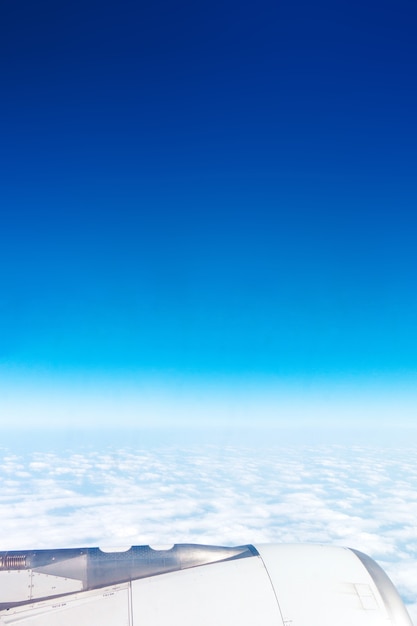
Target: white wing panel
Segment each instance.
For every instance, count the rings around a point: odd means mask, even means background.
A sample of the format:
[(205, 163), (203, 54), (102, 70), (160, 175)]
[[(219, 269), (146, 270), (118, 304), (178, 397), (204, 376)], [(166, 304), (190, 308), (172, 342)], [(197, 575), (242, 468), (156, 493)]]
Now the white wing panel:
[(91, 591), (27, 605), (10, 609), (0, 615), (0, 625), (45, 626), (131, 626), (130, 597), (130, 583), (104, 589)]
[(31, 570), (20, 570), (16, 571), (0, 571), (0, 602), (6, 603), (23, 601), (31, 599), (31, 577), (32, 573)]
[(266, 571), (259, 556), (208, 565), (132, 582), (132, 601), (134, 626), (255, 626), (282, 626), (273, 589)]
[(6, 603), (19, 602), (36, 598), (54, 596), (61, 594), (74, 592), (82, 590), (82, 582), (77, 580), (35, 572), (31, 570), (18, 570), (16, 571), (10, 571), (0, 572), (0, 602)]
[(37, 598), (44, 597), (51, 595), (57, 595), (66, 593), (70, 593), (82, 590), (83, 586), (81, 581), (68, 578), (35, 572), (33, 572), (31, 582), (31, 597)]
[(356, 556), (348, 549), (318, 545), (271, 545), (257, 547), (270, 575), (280, 607), (284, 623), (293, 626), (351, 626), (388, 626), (392, 623), (376, 586), (368, 572)]

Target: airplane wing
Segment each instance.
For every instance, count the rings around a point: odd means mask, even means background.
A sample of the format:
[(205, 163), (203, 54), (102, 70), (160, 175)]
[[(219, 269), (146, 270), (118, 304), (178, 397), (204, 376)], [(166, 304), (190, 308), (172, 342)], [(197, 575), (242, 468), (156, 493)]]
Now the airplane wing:
[(109, 551), (91, 548), (0, 552), (0, 625), (33, 626), (352, 626), (413, 626), (396, 589), (384, 571), (368, 556), (348, 548), (303, 544), (225, 547), (179, 544), (167, 549), (155, 549), (149, 546), (134, 546), (126, 550)]

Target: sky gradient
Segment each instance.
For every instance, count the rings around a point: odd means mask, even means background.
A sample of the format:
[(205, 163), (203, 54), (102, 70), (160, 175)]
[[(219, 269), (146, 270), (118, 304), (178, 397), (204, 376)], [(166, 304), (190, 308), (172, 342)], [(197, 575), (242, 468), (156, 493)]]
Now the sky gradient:
[[(357, 419), (404, 419), (409, 425), (415, 415), (417, 358), (416, 207), (417, 86), (415, 81), (417, 8), (413, 2), (299, 2), (118, 2), (88, 0), (67, 5), (46, 1), (5, 0), (0, 7), (1, 134), (0, 323), (0, 407), (6, 425), (42, 424), (71, 425), (70, 411), (60, 417), (55, 405), (96, 407), (77, 421), (93, 426), (104, 412), (100, 404), (120, 408), (118, 419), (108, 409), (108, 423), (145, 424), (151, 418), (171, 426), (182, 419), (210, 421), (209, 413), (244, 422), (263, 415), (271, 424), (281, 416), (301, 424), (310, 410), (311, 419), (346, 420), (346, 405)], [(300, 410), (288, 409), (297, 398)]]

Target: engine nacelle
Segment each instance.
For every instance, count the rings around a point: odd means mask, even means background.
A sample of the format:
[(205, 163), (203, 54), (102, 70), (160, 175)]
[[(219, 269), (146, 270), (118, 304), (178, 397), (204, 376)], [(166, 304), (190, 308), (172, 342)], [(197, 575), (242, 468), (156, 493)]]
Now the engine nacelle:
[(352, 549), (319, 545), (272, 545), (225, 547), (180, 544), (168, 549), (154, 549), (149, 546), (137, 546), (121, 551), (104, 551), (97, 548), (0, 552), (0, 624), (9, 625), (22, 623), (26, 626), (333, 626), (413, 626), (396, 589), (383, 570), (369, 557)]

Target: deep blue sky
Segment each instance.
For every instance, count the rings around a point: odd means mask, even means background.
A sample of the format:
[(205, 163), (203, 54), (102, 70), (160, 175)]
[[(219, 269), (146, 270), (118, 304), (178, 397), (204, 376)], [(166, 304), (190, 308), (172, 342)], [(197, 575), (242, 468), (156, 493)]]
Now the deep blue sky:
[(417, 9), (414, 2), (205, 2), (74, 1), (70, 3), (3, 0), (0, 9), (1, 98), (0, 365), (4, 381), (19, 372), (19, 384), (37, 372), (52, 379), (79, 376), (179, 378), (213, 381), (217, 379), (329, 381), (351, 379), (412, 380), (417, 368), (416, 209), (417, 83), (415, 79)]

